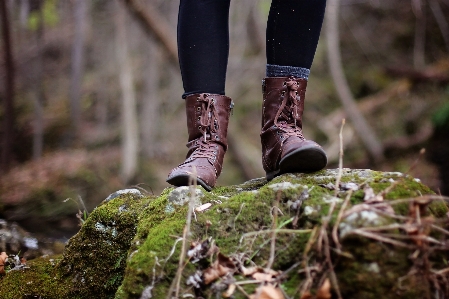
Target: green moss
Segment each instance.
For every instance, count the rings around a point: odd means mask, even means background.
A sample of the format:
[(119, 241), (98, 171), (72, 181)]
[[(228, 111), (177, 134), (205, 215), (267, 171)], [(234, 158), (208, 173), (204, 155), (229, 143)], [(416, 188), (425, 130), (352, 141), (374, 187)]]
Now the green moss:
[[(35, 273), (31, 280), (38, 288), (30, 286), (23, 290), (17, 287), (29, 278), (11, 272), (0, 281), (0, 289), (5, 285), (10, 298), (19, 298), (26, 294), (44, 294), (48, 298), (91, 298), (93, 293), (98, 298), (139, 298), (145, 287), (153, 285), (153, 298), (165, 298), (177, 273), (182, 242), (176, 240), (182, 237), (186, 221), (187, 205), (174, 207), (174, 211), (169, 214), (166, 210), (172, 188), (166, 188), (158, 198), (122, 196), (100, 206), (91, 214), (79, 233), (70, 240), (63, 257), (56, 267), (36, 263), (36, 268), (22, 273)], [(295, 220), (298, 229), (310, 228), (320, 225), (329, 212), (330, 201), (337, 202), (328, 227), (331, 228), (347, 192), (339, 192), (337, 200), (333, 191), (322, 186), (328, 183), (335, 183), (337, 170), (328, 170), (312, 174), (285, 174), (267, 183), (264, 179), (253, 180), (241, 185), (217, 188), (210, 192), (204, 192), (201, 203), (213, 203), (210, 209), (193, 217), (187, 243), (204, 240), (210, 237), (225, 256), (243, 255), (253, 263), (262, 267), (266, 266), (271, 250), (272, 233), (266, 231), (273, 227), (273, 207), (279, 199), (276, 228), (291, 229)], [(381, 297), (420, 298), (426, 286), (418, 275), (404, 281), (405, 289), (398, 288), (398, 278), (406, 276), (412, 265), (409, 251), (364, 238), (351, 235), (342, 240), (343, 250), (354, 257), (340, 256), (333, 252), (332, 257), (342, 293), (344, 298), (377, 298)], [(390, 178), (399, 183), (387, 194), (385, 201), (433, 193), (429, 189), (410, 177), (404, 177), (397, 173), (385, 173), (366, 170), (354, 171), (344, 169), (341, 182), (368, 183), (378, 194), (391, 186)], [(295, 233), (289, 232), (276, 233), (276, 246), (273, 270), (286, 270), (297, 262), (302, 262), (304, 249), (310, 237), (310, 232)], [(194, 265), (186, 261), (182, 271), (180, 293), (195, 295), (192, 288), (184, 283), (188, 277), (209, 265), (214, 260), (210, 259)], [(293, 269), (282, 282), (283, 289), (292, 297), (298, 296), (301, 283), (305, 277)], [(302, 203), (301, 213), (288, 209), (287, 202), (295, 202), (304, 190), (308, 190), (309, 198)], [(443, 217), (447, 212), (447, 205), (443, 202), (434, 202), (429, 207), (435, 217)], [(307, 257), (309, 265), (316, 263), (324, 265), (324, 259), (313, 247)], [(431, 263), (447, 266), (447, 255), (437, 253), (431, 256)], [(363, 202), (364, 192), (360, 190), (352, 194), (349, 207)], [(278, 192), (272, 188), (274, 184), (290, 182), (292, 187)], [(394, 205), (397, 214), (408, 214), (408, 204)], [(215, 296), (209, 286), (204, 288), (204, 297), (210, 298)], [(242, 285), (248, 294), (253, 293), (257, 285)], [(243, 298), (243, 294), (236, 292), (234, 298)], [(236, 275), (237, 280), (249, 279)]]

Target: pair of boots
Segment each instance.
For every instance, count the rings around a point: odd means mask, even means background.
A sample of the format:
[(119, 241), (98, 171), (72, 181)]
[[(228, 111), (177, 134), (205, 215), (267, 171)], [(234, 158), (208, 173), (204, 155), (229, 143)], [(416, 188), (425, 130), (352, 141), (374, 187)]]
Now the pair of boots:
[[(262, 161), (268, 182), (280, 174), (292, 172), (308, 173), (323, 169), (327, 163), (327, 158), (323, 149), (315, 141), (306, 140), (302, 133), (302, 118), (307, 80), (293, 77), (271, 77), (263, 79), (263, 98), (261, 139), (262, 147)], [(167, 182), (176, 186), (186, 186), (195, 166), (197, 178), (197, 183), (209, 191), (214, 187), (217, 179), (221, 172), (224, 155), (227, 149), (227, 131), (229, 119), (233, 106), (232, 100), (228, 97), (222, 95), (202, 93), (188, 96), (186, 100), (187, 125), (189, 134), (187, 160), (170, 172)]]

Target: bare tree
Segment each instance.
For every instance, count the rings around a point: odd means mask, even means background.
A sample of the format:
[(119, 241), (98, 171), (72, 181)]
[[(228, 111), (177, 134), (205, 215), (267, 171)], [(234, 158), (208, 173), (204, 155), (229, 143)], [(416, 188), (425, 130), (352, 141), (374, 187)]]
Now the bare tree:
[(122, 94), (122, 177), (126, 183), (135, 176), (137, 169), (138, 150), (139, 144), (136, 105), (136, 100), (133, 82), (133, 78), (130, 59), (129, 59), (126, 29), (126, 11), (117, 4), (116, 7), (115, 19), (116, 41), (116, 52), (118, 64), (120, 86)]
[(174, 36), (174, 35), (169, 25), (165, 19), (159, 16), (159, 14), (157, 10), (152, 4), (148, 2), (143, 5), (140, 1), (136, 0), (122, 0), (126, 5), (126, 6), (133, 15), (139, 22), (143, 28), (145, 32), (149, 34), (153, 37), (165, 48), (165, 52), (169, 59), (174, 65), (178, 66), (178, 61), (176, 40), (170, 37)]
[(355, 130), (365, 146), (369, 154), (377, 161), (383, 160), (383, 149), (382, 145), (369, 125), (364, 117), (359, 110), (355, 102), (343, 71), (339, 42), (339, 36), (338, 21), (340, 1), (338, 0), (330, 0), (328, 3), (326, 15), (326, 28), (327, 50), (330, 70), (334, 83), (335, 87), (347, 115), (353, 124)]
[(73, 11), (74, 21), (74, 32), (71, 57), (71, 75), (70, 98), (70, 113), (72, 124), (72, 128), (71, 137), (75, 140), (79, 139), (81, 119), (81, 101), (82, 79), (84, 71), (84, 59), (85, 37), (85, 26), (87, 17), (88, 3), (86, 0), (74, 0), (73, 3), (74, 7)]
[(158, 113), (160, 102), (158, 90), (159, 86), (159, 63), (161, 54), (157, 45), (154, 45), (149, 39), (145, 39), (146, 51), (145, 50), (143, 77), (143, 89), (141, 118), (142, 148), (144, 154), (148, 157), (152, 157), (155, 155), (156, 147), (156, 140), (158, 131), (158, 127), (157, 125), (159, 117)]
[(10, 24), (7, 5), (5, 0), (0, 0), (0, 11), (2, 22), (1, 24), (3, 36), (4, 51), (4, 58), (6, 71), (5, 82), (5, 93), (3, 103), (4, 108), (3, 133), (3, 141), (1, 161), (1, 170), (7, 171), (10, 166), (10, 161), (12, 157), (12, 149), (13, 143), (12, 139), (14, 126), (14, 70), (12, 46), (10, 31)]
[[(43, 73), (43, 53), (42, 51), (35, 57), (33, 65), (33, 96), (34, 109), (33, 132), (33, 159), (37, 160), (42, 157), (44, 140), (43, 139), (44, 134), (43, 115), (45, 97)], [(44, 44), (44, 19), (42, 3), (37, 8), (39, 16), (38, 25), (35, 36), (36, 39), (37, 49), (42, 49)]]
[(412, 0), (412, 7), (416, 18), (415, 25), (415, 32), (414, 45), (413, 60), (415, 68), (423, 68), (425, 65), (425, 51), (426, 29), (426, 6), (422, 2), (422, 0)]

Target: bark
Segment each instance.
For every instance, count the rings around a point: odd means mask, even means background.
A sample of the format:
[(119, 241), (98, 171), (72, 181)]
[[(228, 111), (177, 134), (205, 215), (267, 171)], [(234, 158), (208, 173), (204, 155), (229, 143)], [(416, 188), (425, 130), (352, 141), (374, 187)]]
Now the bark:
[(126, 28), (125, 11), (117, 5), (115, 20), (116, 40), (116, 52), (118, 64), (120, 86), (122, 95), (122, 177), (125, 182), (129, 182), (135, 175), (137, 170), (138, 148), (138, 131), (135, 93), (133, 83), (133, 78), (130, 59), (129, 59)]
[(5, 92), (3, 102), (4, 119), (3, 120), (3, 132), (1, 164), (0, 170), (6, 171), (9, 169), (12, 156), (14, 121), (14, 74), (15, 72), (13, 60), (12, 44), (10, 30), (10, 22), (7, 5), (5, 0), (0, 0), (1, 28), (2, 26), (3, 42), (4, 48), (3, 52), (4, 56), (6, 74), (5, 79)]
[(75, 0), (74, 3), (73, 15), (74, 19), (74, 33), (71, 58), (71, 75), (70, 98), (70, 113), (72, 124), (72, 130), (71, 134), (74, 140), (78, 139), (80, 134), (81, 116), (82, 81), (84, 70), (84, 58), (85, 36), (85, 25), (87, 17), (87, 6), (88, 4), (86, 0)]
[(384, 159), (382, 145), (369, 125), (364, 117), (358, 109), (344, 74), (341, 59), (339, 40), (338, 18), (340, 1), (338, 0), (330, 0), (328, 4), (326, 16), (326, 35), (328, 51), (327, 51), (330, 70), (334, 83), (336, 89), (343, 106), (357, 133), (371, 157), (376, 161), (380, 161)]

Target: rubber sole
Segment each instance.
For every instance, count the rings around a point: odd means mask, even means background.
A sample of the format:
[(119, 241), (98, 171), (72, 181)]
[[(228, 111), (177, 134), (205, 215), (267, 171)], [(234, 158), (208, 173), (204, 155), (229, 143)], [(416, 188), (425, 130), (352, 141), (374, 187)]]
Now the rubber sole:
[[(181, 186), (189, 186), (190, 179), (190, 175), (186, 174), (181, 174), (179, 175), (178, 175), (166, 180), (166, 182), (170, 184), (178, 187)], [(202, 186), (205, 190), (209, 192), (214, 188), (208, 185), (202, 180), (198, 178), (197, 179), (197, 184)]]
[(279, 163), (279, 169), (270, 173), (266, 173), (266, 177), (267, 181), (271, 180), (275, 177), (287, 173), (308, 173), (315, 172), (321, 170), (325, 168), (327, 164), (327, 157), (324, 151), (320, 148), (312, 145), (313, 146), (302, 147), (290, 153), (283, 158)]

